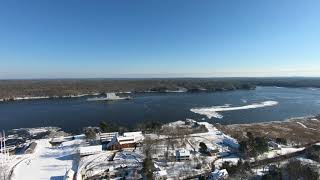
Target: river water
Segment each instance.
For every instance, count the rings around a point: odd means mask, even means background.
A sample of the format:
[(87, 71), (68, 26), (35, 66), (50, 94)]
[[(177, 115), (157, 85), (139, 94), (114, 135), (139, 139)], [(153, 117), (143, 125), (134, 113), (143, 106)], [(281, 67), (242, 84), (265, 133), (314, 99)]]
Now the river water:
[(197, 120), (224, 124), (257, 122), (283, 120), (294, 117), (313, 115), (320, 113), (320, 89), (304, 88), (259, 87), (255, 90), (241, 90), (224, 92), (204, 93), (149, 93), (131, 94), (132, 100), (125, 100), (110, 102), (86, 101), (87, 97), (67, 99), (53, 99), (31, 100), (0, 103), (0, 129), (9, 129), (27, 127), (56, 126), (60, 127), (68, 132), (80, 132), (84, 126), (96, 126), (100, 121), (115, 122), (122, 126), (133, 127), (138, 123), (150, 120), (156, 121), (167, 122), (191, 118)]

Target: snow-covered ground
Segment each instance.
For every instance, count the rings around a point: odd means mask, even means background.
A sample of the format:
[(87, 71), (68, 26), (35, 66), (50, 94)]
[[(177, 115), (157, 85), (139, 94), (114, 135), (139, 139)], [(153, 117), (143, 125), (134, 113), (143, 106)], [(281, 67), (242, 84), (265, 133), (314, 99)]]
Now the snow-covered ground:
[[(168, 178), (172, 178), (186, 176), (192, 176), (200, 174), (207, 172), (211, 170), (211, 162), (216, 161), (215, 166), (216, 164), (218, 168), (223, 162), (227, 161), (233, 163), (237, 163), (239, 159), (236, 155), (232, 155), (232, 152), (240, 146), (236, 140), (220, 131), (211, 124), (207, 122), (198, 122), (199, 125), (204, 125), (208, 131), (203, 133), (196, 133), (187, 135), (183, 138), (178, 138), (174, 148), (169, 150), (168, 153), (174, 156), (176, 150), (183, 149), (191, 152), (189, 160), (181, 161), (164, 161), (164, 154), (167, 150), (168, 146), (164, 136), (149, 136), (158, 140), (156, 147), (155, 153), (153, 153), (153, 158), (156, 158), (155, 164), (158, 171), (154, 173), (157, 176), (162, 176)], [(204, 142), (209, 149), (219, 151), (211, 156), (205, 156), (200, 154), (199, 151), (200, 145), (199, 147), (200, 142)], [(171, 122), (165, 126), (176, 127), (178, 128), (186, 125), (184, 121)], [(162, 138), (164, 140), (159, 142)]]
[(257, 159), (261, 159), (272, 158), (277, 156), (286, 154), (291, 153), (298, 152), (296, 151), (301, 151), (305, 148), (301, 148), (287, 147), (282, 147), (282, 148), (269, 151), (262, 154), (257, 157)]
[(110, 171), (117, 171), (117, 169), (125, 170), (125, 168), (142, 168), (143, 156), (140, 154), (132, 151), (124, 150), (120, 152), (114, 151), (105, 151), (97, 154), (84, 157), (81, 158), (77, 171), (77, 175), (76, 178), (78, 179), (82, 179), (82, 177), (90, 177), (96, 175), (98, 175), (109, 170)]
[(57, 147), (52, 147), (50, 143), (49, 144), (49, 139), (36, 140), (37, 146), (33, 154), (27, 155), (16, 155), (19, 156), (23, 156), (26, 158), (17, 164), (13, 171), (12, 178), (13, 180), (18, 179), (16, 180), (29, 179), (49, 179), (54, 180), (63, 179), (64, 175), (65, 175), (66, 171), (72, 168), (76, 168), (77, 164), (77, 159), (75, 156), (78, 147), (83, 140), (81, 139), (77, 139), (69, 141), (64, 142), (61, 146)]

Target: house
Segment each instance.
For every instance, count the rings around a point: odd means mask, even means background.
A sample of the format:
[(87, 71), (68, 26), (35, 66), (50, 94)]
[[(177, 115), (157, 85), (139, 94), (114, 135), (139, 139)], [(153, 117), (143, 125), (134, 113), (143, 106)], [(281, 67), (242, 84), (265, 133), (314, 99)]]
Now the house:
[(137, 144), (143, 140), (143, 137), (142, 132), (127, 132), (122, 135), (124, 136), (116, 136), (107, 144), (107, 148), (111, 150), (117, 150), (125, 148), (132, 148), (136, 147)]
[(143, 133), (142, 135), (142, 131), (138, 131), (136, 132), (127, 132), (123, 133), (123, 136), (126, 137), (134, 137), (136, 143), (137, 142), (141, 142), (144, 138)]
[(65, 141), (64, 137), (55, 137), (57, 138), (53, 138), (48, 142), (52, 145), (55, 146), (59, 145), (64, 142), (65, 142)]
[(118, 132), (110, 132), (108, 133), (99, 133), (101, 143), (110, 142), (114, 137), (118, 137)]
[(182, 150), (176, 150), (176, 160), (178, 161), (189, 160), (190, 158), (190, 151), (189, 151), (185, 149), (180, 149)]
[(27, 149), (26, 148), (25, 154), (32, 154), (37, 146), (37, 143), (36, 142), (32, 142)]
[(135, 137), (128, 137), (121, 136), (117, 137), (114, 137), (114, 138), (107, 146), (108, 149), (113, 150), (117, 150), (125, 148), (134, 148), (136, 145), (137, 144), (134, 138)]
[(167, 179), (167, 175), (168, 175), (166, 170), (159, 170), (161, 171), (157, 171), (153, 172), (153, 175), (154, 179), (158, 180)]
[(95, 154), (102, 152), (102, 145), (96, 145), (94, 146), (85, 146), (79, 147), (78, 152), (80, 156), (83, 156)]
[(218, 170), (217, 169), (212, 172), (210, 174), (207, 179), (210, 180), (220, 180), (227, 179), (228, 175), (228, 173), (226, 169)]

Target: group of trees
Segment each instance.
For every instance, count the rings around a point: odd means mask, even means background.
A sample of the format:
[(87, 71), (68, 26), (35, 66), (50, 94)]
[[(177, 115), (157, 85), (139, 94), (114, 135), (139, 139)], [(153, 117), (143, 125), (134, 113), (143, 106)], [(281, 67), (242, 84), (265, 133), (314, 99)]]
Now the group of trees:
[(242, 89), (253, 89), (257, 86), (271, 86), (294, 87), (320, 87), (320, 78), (178, 78), (174, 79), (72, 79), (38, 80), (0, 80), (0, 98), (9, 98), (20, 96), (58, 96), (73, 95), (99, 92), (99, 93), (124, 91), (141, 92), (151, 90), (162, 92), (169, 90), (175, 90), (183, 88), (190, 92), (196, 92), (205, 90), (210, 91), (220, 91)]
[(112, 132), (121, 132), (126, 130), (126, 129), (121, 127), (114, 123), (103, 121), (102, 120), (99, 124), (99, 127), (87, 127), (83, 129), (84, 134), (85, 134), (87, 139), (91, 139), (91, 140), (96, 138), (97, 133), (103, 132), (101, 133)]
[(168, 90), (177, 90), (183, 88), (189, 91), (205, 89), (209, 91), (244, 89), (251, 89), (255, 87), (249, 83), (240, 82), (228, 79), (218, 79), (200, 78), (180, 79), (175, 79), (72, 79), (38, 80), (0, 80), (0, 98), (8, 98), (24, 96), (63, 96), (83, 94), (113, 92), (125, 91), (138, 92), (142, 92), (151, 90), (160, 92), (164, 92)]
[(122, 128), (120, 127), (116, 124), (111, 122), (101, 121), (99, 124), (100, 131), (104, 133), (109, 132), (117, 132)]
[(164, 123), (162, 123), (158, 121), (145, 121), (143, 122), (138, 124), (136, 129), (146, 132), (154, 133), (158, 132), (161, 128), (163, 124)]
[(226, 161), (222, 163), (221, 169), (226, 169), (229, 175), (229, 176), (233, 177), (237, 177), (237, 179), (248, 179), (248, 178), (251, 174), (250, 163), (246, 161), (239, 160), (237, 164), (233, 164), (229, 162)]
[(150, 137), (146, 137), (144, 140), (143, 145), (144, 143), (143, 150), (143, 151), (145, 158), (143, 162), (143, 172), (144, 172), (147, 179), (153, 179), (153, 173), (155, 168), (153, 164), (152, 157), (154, 145), (154, 142)]
[(88, 140), (92, 140), (96, 139), (96, 134), (99, 133), (99, 129), (95, 127), (87, 127), (83, 129), (85, 135)]
[(240, 142), (239, 150), (243, 155), (251, 157), (256, 157), (256, 156), (265, 152), (268, 151), (268, 140), (264, 137), (254, 137), (252, 133), (251, 132), (247, 132), (247, 139)]
[(269, 168), (269, 172), (262, 177), (262, 180), (274, 180), (291, 179), (296, 180), (294, 179), (309, 180), (318, 180), (319, 176), (318, 172), (311, 166), (307, 164), (303, 164), (301, 161), (297, 160), (292, 160), (282, 167), (272, 166)]

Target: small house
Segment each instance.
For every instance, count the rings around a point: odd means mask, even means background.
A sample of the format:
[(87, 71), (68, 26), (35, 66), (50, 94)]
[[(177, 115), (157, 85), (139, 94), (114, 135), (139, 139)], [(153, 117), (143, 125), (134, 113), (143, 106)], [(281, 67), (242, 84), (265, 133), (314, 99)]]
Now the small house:
[(48, 142), (53, 146), (57, 146), (63, 143), (64, 141), (65, 143), (65, 141), (64, 137), (55, 137), (57, 138), (53, 138)]
[(101, 143), (110, 142), (114, 137), (118, 137), (118, 132), (110, 132), (108, 133), (99, 133)]
[(26, 148), (25, 154), (32, 154), (37, 146), (37, 143), (36, 142), (32, 142), (27, 149)]
[(180, 149), (182, 150), (176, 150), (176, 160), (179, 161), (189, 160), (190, 158), (190, 151), (189, 151), (185, 149)]
[(116, 136), (107, 144), (107, 148), (111, 150), (117, 150), (125, 148), (132, 148), (136, 147), (137, 144), (143, 140), (143, 136), (141, 131), (139, 132), (127, 132), (122, 135), (124, 136)]

